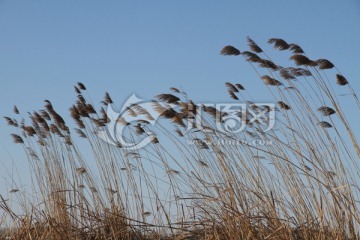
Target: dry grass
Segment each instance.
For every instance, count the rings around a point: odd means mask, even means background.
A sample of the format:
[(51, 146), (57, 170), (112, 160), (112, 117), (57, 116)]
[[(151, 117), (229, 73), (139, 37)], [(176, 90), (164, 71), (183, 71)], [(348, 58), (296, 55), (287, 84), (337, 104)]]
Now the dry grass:
[[(153, 132), (151, 143), (147, 147), (137, 150), (127, 150), (120, 141), (115, 146), (105, 143), (96, 134), (111, 120), (102, 106), (98, 111), (89, 98), (85, 85), (79, 82), (75, 88), (77, 100), (69, 110), (73, 123), (58, 114), (50, 101), (46, 100), (44, 109), (32, 113), (25, 121), (17, 107), (13, 108), (17, 118), (5, 117), (6, 122), (15, 128), (12, 140), (22, 146), (27, 155), (32, 175), (32, 193), (11, 189), (11, 201), (0, 195), (1, 223), (7, 226), (7, 230), (1, 232), (0, 239), (201, 239), (358, 239), (360, 226), (359, 202), (359, 145), (345, 114), (336, 88), (348, 89), (352, 96), (354, 111), (358, 111), (359, 102), (349, 83), (330, 61), (324, 59), (310, 60), (299, 45), (286, 43), (283, 39), (272, 38), (267, 42), (283, 53), (290, 52), (290, 59), (303, 68), (278, 66), (253, 39), (247, 38), (249, 48), (260, 55), (228, 46), (221, 50), (221, 54), (244, 58), (254, 69), (259, 78), (259, 84), (264, 84), (277, 107), (258, 106), (245, 88), (246, 83), (225, 83), (229, 94), (233, 101), (247, 102), (251, 110), (264, 110), (267, 116), (276, 111), (276, 126), (268, 132), (258, 120), (252, 121), (249, 112), (238, 112), (247, 125), (242, 132), (220, 132), (217, 125), (225, 122), (230, 113), (222, 112), (211, 106), (197, 105), (183, 92), (176, 88), (171, 88), (172, 94), (168, 93), (157, 95), (152, 102), (152, 111), (136, 104), (126, 109), (128, 116), (142, 116), (141, 120), (136, 121), (120, 118), (117, 123), (127, 127), (126, 136), (128, 142), (137, 141)], [(161, 118), (155, 126), (149, 124), (157, 111)], [(102, 105), (115, 104), (107, 92)], [(201, 125), (195, 121), (200, 111), (202, 115)], [(257, 140), (268, 144), (250, 144)], [(14, 207), (21, 210), (21, 214), (15, 212)]]

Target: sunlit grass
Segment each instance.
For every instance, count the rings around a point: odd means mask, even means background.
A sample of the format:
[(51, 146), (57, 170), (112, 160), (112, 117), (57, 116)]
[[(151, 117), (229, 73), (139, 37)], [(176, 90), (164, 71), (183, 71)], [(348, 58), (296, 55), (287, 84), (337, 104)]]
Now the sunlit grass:
[[(260, 48), (252, 39), (248, 38), (249, 51), (241, 51), (232, 46), (225, 46), (220, 54), (245, 59), (257, 75), (259, 85), (263, 83), (267, 90), (264, 94), (272, 98), (276, 108), (259, 105), (246, 88), (246, 82), (237, 83), (225, 82), (232, 103), (247, 103), (248, 111), (238, 114), (246, 125), (242, 132), (221, 131), (218, 127), (226, 123), (229, 113), (192, 101), (185, 92), (171, 87), (171, 92), (158, 95), (151, 101), (152, 109), (146, 109), (139, 105), (133, 105), (126, 110), (126, 116), (137, 117), (142, 120), (129, 121), (124, 117), (117, 119), (117, 125), (126, 126), (125, 134), (128, 142), (137, 142), (152, 133), (150, 145), (140, 149), (130, 150), (120, 143), (108, 144), (97, 135), (111, 121), (106, 110), (108, 105), (117, 108), (107, 92), (100, 109), (89, 99), (85, 85), (79, 82), (75, 87), (77, 100), (69, 110), (73, 124), (67, 116), (60, 116), (50, 101), (46, 100), (44, 109), (32, 112), (29, 117), (14, 107), (16, 118), (5, 117), (7, 123), (15, 128), (12, 139), (23, 146), (32, 175), (32, 193), (14, 189), (10, 190), (11, 201), (0, 195), (0, 207), (3, 212), (0, 222), (7, 226), (3, 239), (7, 236), (17, 239), (355, 239), (359, 236), (360, 216), (358, 208), (359, 194), (359, 145), (352, 129), (355, 123), (349, 123), (343, 109), (344, 104), (352, 106), (354, 113), (359, 111), (359, 101), (349, 82), (330, 61), (325, 59), (311, 60), (298, 45), (288, 43), (281, 39), (272, 38), (267, 42), (285, 54), (289, 54), (289, 67), (281, 67)], [(276, 121), (275, 127), (266, 132), (266, 124), (254, 119), (251, 113), (261, 111), (268, 117), (275, 111)], [(338, 92), (339, 88), (350, 93), (350, 97), (344, 102)], [(153, 120), (158, 120), (154, 126), (148, 123)], [(201, 125), (197, 120), (201, 112)], [(12, 209), (15, 205), (21, 212)], [(84, 158), (90, 154), (92, 159)]]

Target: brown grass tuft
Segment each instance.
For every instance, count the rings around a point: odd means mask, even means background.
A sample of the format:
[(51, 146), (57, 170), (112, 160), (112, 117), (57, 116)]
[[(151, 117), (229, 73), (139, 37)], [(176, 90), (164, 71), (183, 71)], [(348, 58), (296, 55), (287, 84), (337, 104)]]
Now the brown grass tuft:
[(104, 101), (109, 104), (112, 104), (113, 102), (108, 92), (105, 93)]
[(282, 68), (280, 71), (280, 75), (286, 80), (291, 80), (296, 79), (296, 77), (292, 75), (293, 74), (289, 71), (290, 70), (286, 68)]
[(242, 51), (242, 56), (243, 54), (246, 58), (246, 61), (253, 62), (261, 62), (261, 58), (256, 54), (248, 51), (244, 51), (243, 53)]
[(74, 86), (74, 89), (77, 94), (81, 94), (81, 92), (77, 86)]
[(175, 93), (180, 93), (180, 90), (174, 87), (172, 87), (169, 89)]
[(343, 86), (343, 85), (347, 85), (348, 83), (347, 79), (343, 76), (339, 74), (336, 74), (336, 76), (337, 84)]
[(319, 59), (315, 61), (317, 65), (319, 68), (319, 69), (323, 70), (324, 69), (330, 69), (334, 67), (333, 62), (332, 64), (329, 60), (325, 59)]
[(230, 90), (234, 92), (239, 92), (239, 91), (233, 84), (229, 82), (225, 82), (225, 84), (229, 91)]
[(86, 88), (84, 84), (80, 82), (76, 83), (78, 84), (78, 88), (82, 90), (86, 90)]
[(245, 90), (245, 88), (243, 87), (244, 86), (238, 83), (234, 85), (236, 86), (238, 90)]
[(14, 105), (13, 110), (13, 111), (15, 114), (19, 114), (19, 110), (18, 110), (17, 106)]
[(266, 59), (260, 59), (258, 63), (260, 64), (258, 65), (264, 68), (269, 68), (273, 70), (278, 70), (279, 68), (278, 66), (271, 61)]
[(239, 100), (235, 93), (231, 90), (229, 88), (228, 92), (231, 98), (237, 100)]
[(247, 41), (248, 45), (252, 51), (257, 52), (255, 53), (260, 53), (264, 51), (249, 37), (247, 37)]
[(296, 65), (301, 66), (301, 65), (310, 66), (314, 66), (314, 62), (307, 57), (301, 54), (295, 54), (290, 57), (290, 60), (294, 60)]
[(299, 45), (295, 44), (289, 44), (291, 51), (296, 54), (303, 54), (304, 52), (303, 50)]
[(285, 69), (289, 70), (288, 71), (295, 76), (312, 76), (312, 74), (309, 70), (301, 68), (297, 68), (289, 67)]
[(13, 139), (14, 143), (24, 143), (23, 139), (18, 135), (16, 134), (11, 134), (11, 135)]
[(322, 121), (318, 123), (318, 125), (324, 128), (332, 128), (332, 125), (329, 123), (325, 121)]
[(269, 44), (274, 44), (274, 46), (273, 47), (278, 49), (281, 50), (285, 50), (290, 48), (289, 44), (285, 43), (287, 42), (282, 39), (278, 38), (270, 38), (268, 41)]
[(171, 94), (160, 94), (154, 97), (162, 101), (164, 101), (171, 104), (174, 103), (178, 102), (180, 99), (177, 97)]
[(318, 112), (319, 110), (323, 115), (324, 116), (329, 116), (336, 113), (335, 110), (331, 108), (326, 106), (321, 106), (323, 107), (318, 108)]
[(221, 51), (220, 54), (223, 55), (231, 55), (236, 56), (241, 54), (241, 52), (236, 48), (232, 46), (228, 45), (229, 46), (225, 46)]
[(287, 110), (291, 109), (291, 107), (285, 103), (281, 101), (278, 101), (277, 104), (278, 104), (280, 108)]
[(261, 78), (267, 86), (268, 85), (275, 86), (279, 86), (284, 85), (281, 82), (275, 79), (268, 76), (269, 75), (265, 75), (261, 77)]

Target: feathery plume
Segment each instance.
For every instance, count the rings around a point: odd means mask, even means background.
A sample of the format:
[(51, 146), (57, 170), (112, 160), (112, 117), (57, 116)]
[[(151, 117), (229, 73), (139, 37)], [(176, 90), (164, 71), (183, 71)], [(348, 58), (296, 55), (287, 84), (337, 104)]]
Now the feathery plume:
[(299, 45), (295, 44), (289, 44), (291, 51), (296, 54), (303, 54), (304, 52), (303, 50)]
[(150, 113), (143, 107), (137, 104), (133, 104), (131, 105), (132, 109), (133, 110), (137, 113), (136, 114), (140, 115), (144, 115), (146, 116), (148, 120), (154, 120), (154, 119)]
[(65, 136), (65, 143), (68, 145), (73, 145), (72, 141), (71, 140), (70, 136)]
[(86, 90), (86, 88), (84, 84), (80, 82), (76, 83), (78, 84), (78, 88), (82, 90)]
[(11, 134), (11, 135), (13, 139), (14, 143), (24, 143), (23, 139), (18, 135), (16, 134)]
[(290, 57), (290, 60), (293, 60), (297, 66), (305, 65), (306, 66), (313, 66), (317, 64), (313, 63), (315, 62), (311, 60), (307, 57), (301, 54), (295, 54)]
[(145, 131), (140, 124), (138, 124), (135, 126), (135, 130), (138, 135), (142, 135), (141, 134), (145, 133)]
[(102, 116), (102, 120), (105, 122), (103, 123), (109, 123), (110, 121), (110, 119), (109, 119), (107, 114), (104, 108), (102, 108), (101, 107), (100, 112)]
[(231, 98), (236, 100), (240, 100), (238, 98), (233, 91), (229, 89), (228, 92)]
[(80, 119), (80, 113), (75, 105), (73, 105), (73, 106), (69, 108), (70, 113), (73, 119), (77, 120)]
[(123, 117), (121, 117), (117, 119), (117, 122), (121, 125), (126, 126), (130, 125), (130, 123), (126, 121)]
[(235, 92), (239, 92), (239, 90), (232, 84), (233, 83), (227, 82), (224, 84), (227, 86), (228, 90)]
[(289, 46), (290, 46), (290, 50), (294, 53), (298, 53), (300, 54), (305, 53), (303, 49), (298, 45), (293, 43), (290, 43)]
[(337, 84), (343, 86), (341, 85), (345, 85), (348, 84), (348, 83), (347, 79), (343, 76), (339, 74), (336, 74)]
[(260, 53), (264, 51), (249, 37), (247, 37), (247, 41), (248, 45), (252, 51), (257, 52), (255, 53)]
[(19, 110), (18, 109), (14, 104), (13, 111), (15, 114), (19, 114)]
[(261, 60), (261, 58), (256, 54), (249, 51), (245, 51), (241, 53), (243, 54), (242, 55), (246, 56), (246, 61), (253, 62), (260, 62)]
[(244, 86), (238, 83), (234, 85), (236, 86), (238, 90), (245, 90), (245, 88), (243, 87)]
[(182, 114), (184, 118), (194, 118), (194, 117), (197, 113), (197, 108), (198, 108), (193, 101), (189, 100), (191, 101), (185, 102), (181, 102), (180, 104), (181, 108), (180, 111)]
[(9, 117), (4, 116), (6, 117), (3, 118), (7, 121), (7, 124), (11, 126), (15, 126), (15, 124), (14, 120)]
[(177, 136), (183, 137), (184, 136), (182, 132), (181, 133), (180, 129), (176, 129), (175, 132), (179, 135)]
[(177, 97), (171, 94), (160, 94), (154, 97), (162, 101), (164, 101), (171, 104), (171, 103), (175, 103), (179, 101), (180, 99)]
[(81, 168), (76, 168), (76, 172), (79, 174), (83, 174), (87, 172), (87, 170), (83, 167), (79, 167)]
[(133, 107), (133, 105), (129, 106), (126, 108), (126, 111), (130, 116), (135, 117), (138, 115), (134, 110)]
[(86, 134), (80, 129), (76, 128), (75, 129), (75, 130), (79, 136), (79, 137), (83, 138), (87, 138)]
[(78, 102), (79, 102), (83, 104), (87, 103), (86, 102), (85, 97), (84, 99), (83, 95), (79, 94), (78, 96), (77, 94)]
[(49, 121), (51, 120), (51, 118), (49, 114), (44, 110), (40, 110), (40, 113), (43, 118)]
[(326, 106), (321, 106), (323, 107), (318, 108), (318, 112), (319, 110), (323, 115), (324, 116), (329, 116), (335, 113), (335, 110), (331, 108)]
[(281, 50), (285, 50), (290, 48), (289, 44), (285, 43), (287, 42), (282, 39), (278, 38), (270, 38), (268, 41), (269, 44), (274, 44), (274, 46), (273, 47), (278, 49)]
[(203, 166), (204, 167), (208, 167), (208, 164), (205, 162), (201, 160), (198, 160), (199, 165)]
[(77, 86), (74, 86), (74, 89), (77, 94), (81, 94), (81, 92)]
[(200, 149), (209, 149), (209, 147), (204, 140), (202, 140), (198, 138), (194, 138), (193, 140), (196, 146)]
[(50, 126), (50, 132), (54, 134), (56, 134), (61, 137), (65, 137), (64, 136), (60, 131), (58, 127), (54, 124), (50, 124), (49, 128)]
[(318, 68), (322, 70), (326, 69), (330, 69), (334, 67), (333, 62), (332, 64), (329, 60), (325, 59), (319, 59), (314, 62), (316, 62), (318, 67), (320, 67)]
[(265, 75), (261, 77), (262, 79), (266, 85), (277, 86), (284, 85), (281, 82), (275, 79), (268, 76), (269, 75)]
[(282, 68), (280, 71), (280, 75), (286, 80), (291, 80), (296, 79), (296, 77), (292, 75), (290, 71), (286, 68)]
[(153, 137), (151, 141), (151, 143), (156, 144), (160, 143), (159, 142), (158, 138), (157, 137)]
[(185, 127), (185, 125), (183, 121), (182, 114), (177, 113), (172, 119), (171, 119), (173, 123), (183, 127)]
[(258, 63), (259, 63), (259, 66), (265, 68), (269, 68), (273, 70), (278, 70), (279, 68), (278, 66), (271, 61), (266, 59), (260, 59)]
[(240, 51), (236, 48), (232, 46), (228, 45), (229, 46), (225, 46), (221, 51), (220, 54), (223, 55), (232, 55), (236, 56), (241, 54)]
[(104, 99), (106, 103), (110, 104), (114, 103), (113, 102), (108, 92), (105, 92), (105, 96)]
[(52, 104), (49, 100), (44, 100), (45, 104), (46, 111), (47, 110), (50, 114), (50, 112), (54, 111)]
[(318, 125), (324, 128), (330, 128), (333, 126), (331, 124), (325, 121), (322, 121), (318, 123)]
[(170, 169), (165, 172), (170, 175), (173, 174), (180, 174), (180, 172), (176, 170), (172, 169)]
[(93, 106), (89, 103), (90, 104), (86, 104), (86, 109), (89, 114), (96, 114), (96, 112)]
[(174, 87), (171, 87), (170, 90), (176, 93), (180, 93), (180, 90)]
[(168, 109), (161, 113), (160, 116), (166, 118), (171, 118), (171, 119), (175, 117), (177, 113), (176, 111), (171, 108), (169, 109)]
[(295, 76), (311, 76), (312, 74), (309, 70), (301, 68), (297, 68), (289, 67), (285, 69), (289, 70), (288, 71)]
[(291, 107), (285, 103), (281, 101), (278, 101), (277, 104), (278, 104), (280, 108), (287, 110), (289, 110)]
[(23, 129), (24, 131), (28, 136), (32, 136), (36, 134), (36, 132), (32, 126), (24, 126)]
[[(105, 126), (105, 122), (104, 119), (100, 119), (90, 118), (90, 119), (95, 125), (99, 127), (103, 127)], [(82, 124), (83, 126), (83, 122), (80, 120), (81, 121), (77, 122), (79, 127), (82, 128), (81, 125)]]

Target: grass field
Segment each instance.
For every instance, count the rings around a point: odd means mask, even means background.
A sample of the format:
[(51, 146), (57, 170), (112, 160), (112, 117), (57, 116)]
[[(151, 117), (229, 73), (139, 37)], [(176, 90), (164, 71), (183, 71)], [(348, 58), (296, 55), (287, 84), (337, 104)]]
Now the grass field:
[[(288, 66), (280, 66), (252, 40), (247, 38), (249, 50), (242, 50), (230, 45), (224, 47), (220, 54), (249, 62), (249, 70), (254, 72), (264, 94), (273, 100), (267, 105), (258, 104), (246, 87), (246, 81), (240, 83), (224, 82), (229, 95), (228, 103), (246, 103), (246, 110), (236, 114), (244, 125), (243, 131), (232, 131), (231, 111), (221, 111), (215, 107), (193, 101), (183, 90), (171, 88), (169, 92), (160, 94), (149, 101), (150, 109), (138, 104), (132, 104), (125, 109), (125, 114), (115, 119), (109, 115), (108, 107), (119, 108), (107, 92), (100, 106), (93, 103), (84, 84), (79, 82), (75, 87), (76, 100), (69, 110), (69, 116), (60, 116), (50, 101), (46, 100), (44, 108), (27, 114), (14, 107), (14, 116), (5, 117), (8, 124), (14, 128), (13, 141), (22, 146), (27, 156), (32, 178), (32, 193), (12, 189), (9, 194), (12, 200), (0, 194), (0, 223), (7, 226), (1, 239), (241, 239), (358, 239), (360, 227), (359, 198), (359, 163), (360, 151), (357, 137), (352, 128), (359, 127), (353, 122), (349, 122), (343, 107), (351, 108), (354, 114), (359, 114), (360, 103), (348, 80), (333, 63), (325, 59), (312, 59), (297, 45), (274, 37), (267, 42), (274, 47), (276, 55), (289, 55)], [(110, 144), (99, 137), (100, 132), (106, 133), (109, 123), (124, 128), (123, 136), (126, 142), (114, 140)], [(135, 143), (147, 138), (151, 141), (143, 148), (129, 148), (126, 144)], [(263, 114), (261, 119), (254, 118), (254, 112)], [(14, 200), (21, 213), (12, 207)], [(273, 120), (275, 126), (268, 129)]]

